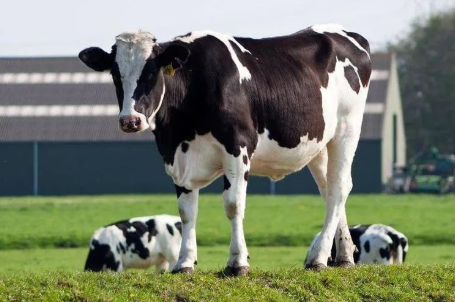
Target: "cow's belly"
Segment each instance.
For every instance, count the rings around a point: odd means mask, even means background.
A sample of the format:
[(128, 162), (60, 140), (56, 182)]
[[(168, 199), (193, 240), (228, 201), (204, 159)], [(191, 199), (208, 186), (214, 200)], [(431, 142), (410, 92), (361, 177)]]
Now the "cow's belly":
[(251, 174), (261, 176), (267, 176), (275, 180), (279, 180), (283, 178), (287, 175), (300, 170), (312, 160), (325, 146), (325, 142), (317, 142), (316, 139), (308, 140), (306, 136), (301, 138), (301, 142), (296, 148), (290, 148), (280, 147), (277, 142), (268, 138), (268, 131), (266, 131), (258, 136), (258, 144), (251, 162)]
[(223, 174), (222, 162), (223, 148), (224, 148), (210, 133), (205, 135), (196, 135), (195, 139), (189, 142), (187, 142), (188, 146), (187, 150), (184, 152), (181, 144), (176, 151), (173, 165), (166, 164), (165, 166), (167, 174), (172, 177), (175, 184), (188, 189), (199, 189), (208, 185), (218, 177)]

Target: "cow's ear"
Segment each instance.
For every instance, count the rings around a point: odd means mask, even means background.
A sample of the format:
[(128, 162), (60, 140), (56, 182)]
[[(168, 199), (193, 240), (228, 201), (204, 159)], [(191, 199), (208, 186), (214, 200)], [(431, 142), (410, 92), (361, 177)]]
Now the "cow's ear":
[(182, 67), (187, 61), (190, 55), (190, 50), (186, 47), (181, 45), (173, 44), (165, 49), (157, 58), (158, 64), (161, 67), (165, 68), (165, 74), (173, 75), (174, 72)]
[(103, 71), (110, 70), (113, 64), (114, 60), (113, 55), (106, 52), (98, 47), (91, 47), (83, 50), (79, 53), (79, 59), (86, 65), (90, 68), (96, 71)]

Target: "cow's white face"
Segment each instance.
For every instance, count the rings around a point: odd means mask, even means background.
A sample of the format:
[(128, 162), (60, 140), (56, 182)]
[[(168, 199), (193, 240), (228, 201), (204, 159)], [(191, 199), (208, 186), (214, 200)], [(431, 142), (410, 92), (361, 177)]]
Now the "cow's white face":
[[(155, 44), (153, 36), (146, 32), (132, 33), (127, 33), (117, 36), (115, 45), (116, 51), (114, 65), (116, 65), (111, 71), (117, 90), (117, 94), (120, 110), (119, 119), (120, 129), (126, 132), (133, 132), (142, 131), (149, 127), (148, 119), (153, 113), (147, 111), (146, 106), (136, 107), (136, 104), (143, 103), (151, 103), (150, 101), (144, 102), (141, 98), (149, 96), (154, 87), (151, 87), (147, 81), (151, 75), (147, 75), (145, 80), (141, 75), (149, 70), (144, 70), (147, 63), (152, 64), (152, 50)], [(158, 73), (159, 69), (155, 71)]]
[(155, 117), (162, 104), (165, 93), (165, 83), (162, 68), (171, 64), (174, 70), (178, 69), (189, 56), (189, 50), (181, 46), (175, 45), (162, 49), (157, 43), (152, 34), (142, 31), (128, 33), (124, 33), (116, 37), (116, 42), (110, 54), (97, 47), (88, 48), (79, 53), (79, 58), (89, 67), (97, 71), (110, 70), (114, 81), (120, 111), (119, 116), (119, 126), (122, 131), (129, 133), (139, 132), (148, 128), (155, 129)]

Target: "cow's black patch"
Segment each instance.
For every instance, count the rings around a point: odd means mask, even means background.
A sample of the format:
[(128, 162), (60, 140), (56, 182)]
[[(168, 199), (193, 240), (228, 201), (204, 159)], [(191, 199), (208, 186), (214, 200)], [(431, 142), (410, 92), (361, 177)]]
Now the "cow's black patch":
[(148, 230), (149, 233), (148, 238), (149, 243), (151, 241), (151, 236), (155, 236), (159, 233), (158, 232), (156, 228), (156, 224), (154, 219), (151, 219), (146, 222), (146, 223)]
[(385, 247), (387, 248), (380, 248), (379, 251), (381, 258), (386, 258), (388, 260), (390, 259), (391, 255), (390, 247)]
[(360, 90), (360, 80), (358, 77), (356, 72), (352, 66), (347, 66), (345, 67), (344, 68), (344, 73), (347, 80), (353, 90), (358, 94)]
[(189, 148), (189, 144), (185, 142), (182, 142), (181, 147), (183, 153), (186, 153), (187, 152)]
[(179, 222), (177, 222), (174, 224), (177, 229), (180, 233), (181, 235), (182, 233), (182, 224), (179, 220)]
[[(334, 41), (334, 46), (336, 54), (336, 59), (345, 62), (348, 58), (352, 63), (357, 68), (358, 73), (363, 86), (366, 87), (369, 82), (371, 74), (371, 61), (369, 55), (360, 49), (346, 38), (339, 34), (335, 33), (323, 33)], [(369, 45), (366, 39), (359, 35), (355, 33), (351, 32), (346, 32), (347, 35), (352, 37), (359, 42), (359, 43), (369, 54)]]
[(85, 265), (84, 270), (89, 271), (94, 271), (96, 272), (101, 271), (104, 269), (115, 271), (117, 271), (120, 263), (116, 261), (114, 255), (111, 250), (109, 245), (104, 244), (100, 244), (98, 240), (92, 240), (91, 244), (94, 248), (89, 250), (89, 253)]
[(362, 225), (358, 227), (350, 227), (349, 229), (351, 236), (353, 242), (357, 248), (357, 249), (354, 253), (354, 263), (358, 263), (362, 249), (360, 242), (360, 236), (362, 236), (369, 227), (371, 225)]
[(183, 193), (187, 194), (192, 192), (192, 190), (187, 190), (186, 188), (178, 186), (179, 185), (175, 185), (177, 197), (178, 198), (180, 197), (182, 193)]
[(248, 181), (249, 177), (249, 171), (246, 171), (244, 174), (244, 180), (247, 181)]
[(405, 248), (408, 244), (408, 242), (405, 238), (401, 238), (400, 240), (402, 249), (403, 249), (403, 257), (402, 261), (404, 262), (406, 257), (407, 251), (406, 253)]
[(126, 252), (126, 247), (121, 243), (119, 243), (119, 247), (123, 254), (127, 253)]
[(228, 190), (231, 186), (231, 184), (226, 176), (224, 174), (223, 179), (224, 187), (224, 191)]
[(368, 239), (364, 244), (364, 248), (366, 253), (369, 253), (370, 251), (370, 243)]
[(243, 157), (243, 162), (246, 166), (248, 163), (248, 158), (245, 154)]
[(172, 226), (166, 223), (166, 227), (168, 231), (170, 234), (171, 235), (173, 236), (174, 234), (174, 230)]
[(387, 232), (387, 235), (391, 238), (393, 243), (392, 244), (392, 249), (396, 251), (398, 248), (398, 247), (401, 243), (400, 237), (396, 234), (391, 232)]
[(137, 254), (140, 258), (145, 259), (149, 257), (150, 253), (149, 249), (145, 246), (142, 240), (142, 237), (147, 234), (148, 241), (151, 242), (151, 237), (157, 235), (154, 218), (144, 223), (139, 221), (135, 221), (131, 222), (128, 220), (119, 221), (108, 226), (114, 225), (122, 231), (126, 243), (126, 247), (120, 246), (120, 249), (125, 250), (124, 254), (128, 250), (132, 253)]

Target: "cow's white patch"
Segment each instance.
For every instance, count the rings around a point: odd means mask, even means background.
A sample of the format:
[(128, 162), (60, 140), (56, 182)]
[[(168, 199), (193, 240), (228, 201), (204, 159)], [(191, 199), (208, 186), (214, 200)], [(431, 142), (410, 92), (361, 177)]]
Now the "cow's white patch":
[(150, 128), (152, 131), (155, 130), (156, 126), (155, 119), (156, 121), (156, 115), (158, 112), (162, 104), (164, 98), (165, 92), (165, 83), (163, 80), (163, 89), (162, 93), (160, 97), (159, 103), (157, 107), (152, 113), (148, 120), (149, 122)]
[(248, 157), (248, 152), (246, 147), (241, 147), (239, 156), (234, 156), (226, 152), (224, 158), (223, 163), (224, 173), (226, 178), (229, 182), (229, 188), (223, 192), (224, 207), (226, 215), (230, 221), (231, 225), (232, 234), (230, 246), (230, 256), (227, 265), (229, 267), (242, 267), (249, 266), (248, 261), (248, 253), (243, 228), (243, 224), (246, 202), (247, 181), (250, 168), (250, 161)]
[(251, 175), (267, 176), (276, 181), (283, 179), (287, 175), (300, 170), (313, 158), (317, 155), (324, 146), (323, 142), (317, 142), (316, 138), (308, 141), (308, 135), (302, 136), (300, 140), (301, 142), (299, 145), (292, 149), (280, 147), (276, 141), (269, 138), (269, 132), (266, 128), (263, 134), (258, 134), (258, 144), (251, 162)]
[(154, 37), (149, 32), (139, 31), (138, 32), (124, 33), (116, 37), (116, 43), (117, 51), (115, 60), (118, 64), (124, 93), (123, 98), (123, 105), (119, 117), (131, 115), (141, 118), (141, 126), (140, 131), (150, 127), (146, 117), (141, 113), (137, 112), (134, 108), (136, 102), (132, 97), (137, 86), (137, 82), (140, 76), (148, 58), (150, 57), (155, 41)]
[(211, 133), (203, 135), (196, 135), (194, 140), (187, 142), (189, 146), (188, 150), (185, 152), (182, 151), (181, 144), (177, 149), (174, 156), (174, 161), (173, 165), (165, 164), (166, 172), (172, 177), (175, 184), (182, 187), (193, 190), (202, 188), (208, 185), (223, 173), (221, 158), (222, 153), (225, 149), (213, 136)]
[(322, 33), (326, 32), (331, 33), (335, 33), (340, 35), (346, 38), (353, 44), (368, 55), (370, 59), (370, 55), (367, 50), (362, 47), (355, 39), (346, 34), (344, 27), (338, 24), (317, 24), (319, 25), (314, 25), (310, 28), (314, 31), (322, 34)]
[(190, 36), (181, 37), (177, 37), (173, 40), (181, 41), (185, 43), (191, 43), (197, 39), (207, 36), (213, 36), (219, 40), (225, 45), (229, 52), (233, 61), (237, 67), (239, 71), (239, 80), (241, 84), (243, 80), (251, 80), (251, 74), (247, 68), (243, 66), (233, 48), (230, 42), (231, 42), (237, 45), (243, 53), (249, 53), (251, 54), (249, 50), (245, 49), (238, 41), (236, 41), (234, 37), (224, 34), (219, 33), (212, 31), (208, 30), (206, 31), (199, 31), (191, 32)]

